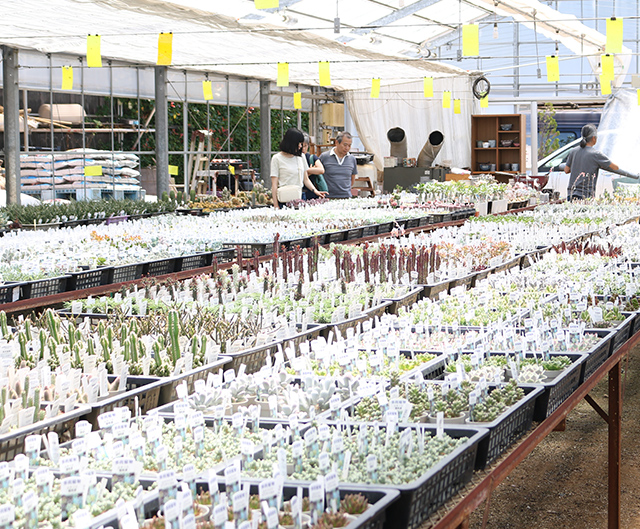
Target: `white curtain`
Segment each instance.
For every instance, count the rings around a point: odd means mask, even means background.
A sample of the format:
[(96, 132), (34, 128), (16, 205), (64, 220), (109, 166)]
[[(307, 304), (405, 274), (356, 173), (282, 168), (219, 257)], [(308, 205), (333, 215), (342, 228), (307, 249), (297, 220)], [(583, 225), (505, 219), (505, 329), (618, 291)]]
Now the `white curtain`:
[[(434, 79), (434, 96), (425, 99), (422, 80), (414, 82), (381, 87), (380, 98), (370, 98), (370, 89), (344, 91), (345, 101), (356, 125), (359, 137), (368, 152), (375, 154), (374, 161), (377, 169), (383, 170), (383, 158), (389, 155), (390, 145), (386, 135), (389, 128), (400, 127), (405, 131), (407, 140), (407, 153), (409, 158), (417, 158), (430, 133), (437, 129), (444, 134), (443, 147), (434, 161), (434, 165), (445, 165), (463, 168), (469, 167), (471, 163), (471, 116), (474, 111), (474, 99), (471, 89), (471, 78), (466, 76)], [(442, 95), (444, 90), (451, 90), (451, 107), (444, 109), (442, 103)], [(454, 114), (454, 99), (460, 99), (460, 114)]]

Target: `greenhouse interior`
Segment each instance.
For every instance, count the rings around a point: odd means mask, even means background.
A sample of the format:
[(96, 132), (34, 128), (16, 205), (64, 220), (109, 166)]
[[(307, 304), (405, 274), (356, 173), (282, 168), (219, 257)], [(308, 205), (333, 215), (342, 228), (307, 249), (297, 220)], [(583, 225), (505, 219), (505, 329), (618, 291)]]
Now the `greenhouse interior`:
[(552, 529), (631, 528), (640, 524), (640, 420), (640, 161), (640, 3), (595, 0), (21, 0), (2, 5), (0, 105), (0, 528), (227, 529)]

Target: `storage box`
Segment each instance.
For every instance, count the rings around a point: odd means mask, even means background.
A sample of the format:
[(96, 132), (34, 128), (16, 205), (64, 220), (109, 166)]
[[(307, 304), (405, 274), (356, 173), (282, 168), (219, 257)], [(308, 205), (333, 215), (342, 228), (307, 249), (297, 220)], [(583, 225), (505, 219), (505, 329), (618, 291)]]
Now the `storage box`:
[(327, 103), (322, 106), (322, 122), (326, 125), (332, 127), (344, 127), (344, 103)]
[(49, 104), (44, 104), (39, 107), (38, 113), (41, 118), (50, 119), (55, 121), (66, 122), (73, 124), (81, 124), (84, 120), (85, 115), (83, 107), (79, 104), (54, 104), (53, 107)]

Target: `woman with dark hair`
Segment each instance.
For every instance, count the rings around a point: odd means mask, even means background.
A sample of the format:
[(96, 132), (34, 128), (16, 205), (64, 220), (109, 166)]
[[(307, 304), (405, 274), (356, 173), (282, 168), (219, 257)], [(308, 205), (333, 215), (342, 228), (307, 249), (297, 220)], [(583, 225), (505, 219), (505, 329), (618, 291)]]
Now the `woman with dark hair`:
[(304, 140), (304, 134), (297, 128), (290, 128), (285, 133), (280, 145), (280, 151), (271, 158), (271, 176), (273, 201), (274, 207), (278, 209), (287, 203), (302, 198), (302, 189), (303, 185), (319, 196), (325, 197), (326, 192), (319, 191), (309, 179), (305, 162), (302, 157), (302, 148)]
[(594, 148), (597, 141), (597, 130), (595, 125), (587, 124), (582, 129), (580, 146), (575, 148), (570, 152), (565, 165), (564, 171), (571, 174), (568, 186), (568, 201), (594, 197), (599, 170), (602, 169), (632, 178), (638, 179), (640, 175), (630, 173), (621, 169), (605, 155)]

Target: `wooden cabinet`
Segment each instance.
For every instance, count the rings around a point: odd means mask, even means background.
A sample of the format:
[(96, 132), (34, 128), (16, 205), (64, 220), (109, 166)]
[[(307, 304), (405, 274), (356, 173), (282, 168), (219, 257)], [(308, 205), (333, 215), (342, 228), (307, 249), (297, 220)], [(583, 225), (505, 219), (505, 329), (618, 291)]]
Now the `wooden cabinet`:
[(512, 173), (524, 173), (526, 169), (526, 127), (525, 114), (497, 114), (493, 115), (472, 115), (472, 165), (471, 169), (473, 173), (491, 173), (496, 171)]

